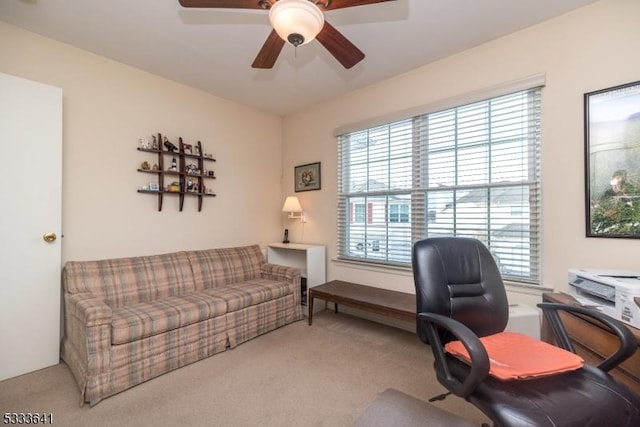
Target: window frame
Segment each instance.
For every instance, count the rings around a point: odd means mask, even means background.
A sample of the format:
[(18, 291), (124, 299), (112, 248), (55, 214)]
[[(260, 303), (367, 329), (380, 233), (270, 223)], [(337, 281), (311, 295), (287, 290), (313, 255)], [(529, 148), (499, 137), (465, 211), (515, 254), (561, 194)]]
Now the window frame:
[[(461, 105), (455, 105), (445, 109), (416, 115), (366, 129), (356, 130), (338, 135), (338, 259), (367, 263), (389, 265), (410, 268), (410, 256), (407, 261), (406, 252), (402, 253), (402, 261), (384, 257), (368, 258), (366, 251), (361, 255), (354, 256), (349, 250), (350, 233), (348, 229), (350, 224), (343, 221), (344, 206), (353, 198), (387, 197), (386, 214), (386, 225), (405, 223), (393, 220), (402, 214), (392, 212), (392, 206), (401, 206), (396, 202), (390, 201), (390, 197), (405, 196), (409, 198), (411, 208), (409, 214), (410, 239), (411, 245), (416, 241), (426, 237), (427, 230), (436, 220), (436, 214), (425, 202), (428, 194), (433, 194), (434, 190), (429, 188), (425, 171), (429, 167), (424, 164), (424, 138), (416, 133), (425, 131), (423, 122), (438, 113), (449, 110), (458, 110), (473, 104), (488, 103), (518, 93), (534, 99), (526, 101), (528, 118), (526, 122), (529, 135), (525, 138), (527, 142), (529, 169), (528, 173), (531, 177), (526, 184), (520, 182), (516, 184), (500, 185), (493, 183), (474, 186), (486, 189), (488, 193), (500, 187), (529, 188), (534, 201), (529, 207), (528, 232), (531, 236), (528, 247), (515, 250), (529, 254), (529, 273), (510, 274), (503, 267), (503, 275), (508, 279), (529, 284), (540, 284), (541, 258), (540, 232), (541, 212), (541, 177), (540, 158), (541, 136), (541, 99), (542, 85), (539, 84), (508, 93), (498, 94)], [(411, 189), (391, 189), (368, 192), (364, 191), (352, 192), (345, 188), (349, 173), (346, 169), (344, 145), (346, 138), (353, 134), (396, 124), (411, 121), (412, 130), (413, 168)], [(488, 226), (486, 243), (489, 247), (492, 230)], [(489, 140), (484, 143), (490, 150), (495, 141)], [(457, 192), (465, 186), (455, 185), (450, 188)], [(522, 206), (511, 207), (512, 212), (517, 212)], [(391, 250), (384, 248), (387, 253)]]

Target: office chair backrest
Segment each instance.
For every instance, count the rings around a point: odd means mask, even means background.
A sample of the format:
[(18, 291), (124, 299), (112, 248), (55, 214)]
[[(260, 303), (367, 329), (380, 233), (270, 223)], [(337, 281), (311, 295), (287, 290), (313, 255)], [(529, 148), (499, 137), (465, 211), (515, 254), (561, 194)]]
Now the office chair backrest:
[[(417, 313), (429, 312), (448, 316), (464, 324), (480, 337), (500, 332), (505, 329), (508, 319), (508, 302), (503, 282), (498, 267), (490, 252), (484, 244), (477, 239), (457, 237), (441, 237), (424, 239), (415, 243), (412, 250), (412, 258), (417, 307)], [(423, 342), (428, 343), (422, 320), (417, 320), (417, 334)], [(448, 336), (442, 336), (443, 344), (452, 339)]]

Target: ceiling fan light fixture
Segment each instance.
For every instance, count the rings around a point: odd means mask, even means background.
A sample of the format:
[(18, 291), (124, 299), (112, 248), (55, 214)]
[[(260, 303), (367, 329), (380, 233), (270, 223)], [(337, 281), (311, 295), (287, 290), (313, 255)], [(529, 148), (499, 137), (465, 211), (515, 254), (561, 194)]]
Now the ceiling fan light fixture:
[(306, 44), (313, 40), (322, 29), (324, 25), (324, 16), (321, 10), (313, 3), (307, 0), (279, 0), (270, 8), (269, 15), (270, 23), (281, 38), (295, 46)]

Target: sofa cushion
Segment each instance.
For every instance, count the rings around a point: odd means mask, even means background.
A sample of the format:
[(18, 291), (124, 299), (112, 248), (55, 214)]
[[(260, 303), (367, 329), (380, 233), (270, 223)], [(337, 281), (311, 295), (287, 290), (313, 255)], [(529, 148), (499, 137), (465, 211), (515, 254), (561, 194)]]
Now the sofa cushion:
[(227, 303), (222, 299), (199, 292), (195, 292), (181, 296), (176, 296), (114, 309), (112, 319), (112, 344), (122, 344), (158, 334), (214, 317), (225, 315)]
[(146, 302), (170, 296), (183, 295), (196, 290), (190, 263), (185, 252), (178, 252), (169, 254), (89, 261), (70, 261), (65, 264), (63, 275), (64, 291), (70, 294), (83, 293), (89, 293), (99, 298), (112, 308)]
[(227, 311), (231, 312), (272, 300), (291, 294), (291, 288), (286, 283), (263, 279), (254, 280), (222, 287), (203, 290), (203, 292), (218, 298), (224, 299), (227, 303)]
[(187, 256), (190, 262), (197, 290), (229, 285), (259, 278), (261, 277), (261, 267), (266, 261), (263, 253), (258, 244), (241, 247), (212, 249), (187, 252)]

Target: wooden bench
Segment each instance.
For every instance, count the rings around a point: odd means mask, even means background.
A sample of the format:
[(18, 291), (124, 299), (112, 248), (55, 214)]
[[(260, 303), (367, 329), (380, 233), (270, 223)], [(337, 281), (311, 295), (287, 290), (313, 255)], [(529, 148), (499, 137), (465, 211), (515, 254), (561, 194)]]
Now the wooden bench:
[(410, 322), (416, 322), (416, 304), (415, 295), (407, 293), (362, 285), (338, 280), (334, 280), (324, 284), (309, 288), (308, 293), (309, 312), (307, 324), (312, 325), (314, 299), (318, 298), (334, 304), (334, 310), (337, 314), (339, 304), (385, 316)]

